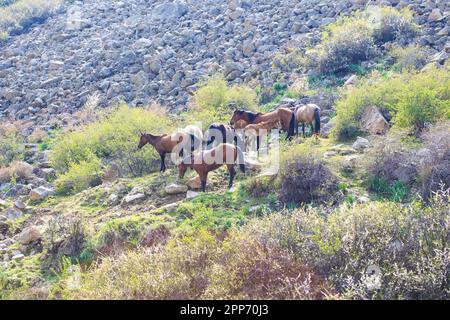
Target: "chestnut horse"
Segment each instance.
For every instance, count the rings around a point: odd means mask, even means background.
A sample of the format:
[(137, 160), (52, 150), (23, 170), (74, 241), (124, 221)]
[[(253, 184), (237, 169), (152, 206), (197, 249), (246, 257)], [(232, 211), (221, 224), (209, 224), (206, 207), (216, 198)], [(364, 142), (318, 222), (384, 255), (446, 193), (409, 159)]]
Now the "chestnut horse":
[(215, 170), (223, 165), (226, 165), (230, 175), (229, 188), (232, 187), (234, 178), (236, 174), (236, 171), (234, 167), (237, 159), (241, 171), (245, 174), (245, 169), (244, 156), (240, 148), (232, 144), (222, 143), (212, 149), (195, 154), (192, 154), (181, 161), (179, 165), (179, 179), (183, 178), (188, 168), (191, 168), (197, 172), (200, 178), (201, 184), (201, 190), (205, 193), (207, 178), (209, 172)]
[(257, 150), (259, 150), (261, 137), (268, 134), (268, 132), (272, 129), (278, 128), (279, 129), (281, 125), (279, 120), (275, 119), (255, 124), (248, 124), (248, 125), (244, 127), (244, 137), (249, 140), (255, 137), (256, 137)]
[(295, 121), (294, 113), (290, 109), (282, 107), (278, 107), (275, 111), (267, 113), (257, 113), (249, 111), (241, 110), (235, 110), (231, 119), (230, 124), (232, 125), (238, 121), (243, 120), (249, 124), (257, 124), (263, 122), (278, 120), (281, 125), (281, 127), (287, 134), (287, 139), (289, 139), (294, 135)]
[(161, 135), (153, 135), (149, 133), (141, 133), (138, 148), (139, 149), (143, 148), (146, 144), (152, 145), (156, 150), (160, 156), (161, 160), (161, 164), (160, 171), (163, 172), (166, 170), (165, 161), (165, 157), (167, 153), (171, 153), (179, 150), (179, 155), (181, 158), (184, 154), (184, 150), (188, 147), (190, 141), (190, 148), (191, 152), (197, 149), (203, 139), (203, 135), (200, 129), (194, 126), (189, 126), (170, 135), (165, 134)]
[[(298, 136), (298, 126), (300, 122), (302, 126), (303, 137), (305, 137), (305, 125), (310, 123), (311, 127), (311, 131), (313, 132), (314, 136), (318, 136), (320, 133), (320, 126), (321, 122), (320, 117), (320, 109), (317, 105), (313, 104), (304, 105), (298, 106), (294, 109), (295, 121), (295, 131)], [(314, 126), (312, 125), (314, 121)]]

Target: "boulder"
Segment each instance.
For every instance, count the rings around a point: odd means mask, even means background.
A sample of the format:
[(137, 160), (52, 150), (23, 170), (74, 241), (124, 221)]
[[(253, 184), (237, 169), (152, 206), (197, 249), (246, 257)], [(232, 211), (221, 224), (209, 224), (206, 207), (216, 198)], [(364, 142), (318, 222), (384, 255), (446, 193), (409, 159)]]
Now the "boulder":
[(201, 187), (201, 181), (199, 176), (197, 176), (191, 179), (187, 182), (187, 186), (191, 189), (200, 189)]
[(356, 164), (360, 156), (356, 155), (350, 155), (345, 157), (343, 163), (343, 167), (345, 170), (352, 171), (356, 166)]
[(361, 137), (357, 137), (356, 141), (353, 143), (352, 148), (358, 151), (361, 151), (366, 149), (370, 147), (370, 142), (366, 139)]
[(188, 190), (190, 191), (187, 191), (186, 195), (186, 199), (192, 199), (200, 195), (200, 193), (199, 192)]
[(439, 21), (444, 18), (441, 12), (438, 8), (432, 10), (428, 17), (428, 21), (430, 22), (434, 22)]
[(122, 203), (125, 204), (135, 204), (143, 202), (146, 197), (146, 195), (142, 193), (136, 193), (138, 194), (133, 194), (125, 196)]
[(389, 124), (378, 109), (378, 108), (374, 107), (370, 107), (365, 110), (365, 111), (362, 117), (362, 127), (370, 133), (373, 134), (384, 134), (389, 128)]
[(14, 220), (19, 218), (22, 217), (23, 214), (22, 211), (15, 207), (11, 207), (2, 211), (2, 215), (6, 217), (7, 219)]
[(44, 199), (55, 194), (54, 190), (43, 186), (41, 186), (37, 188), (30, 191), (29, 196), (30, 200), (35, 201), (43, 200)]
[(156, 6), (152, 11), (151, 15), (153, 19), (165, 21), (173, 21), (181, 17), (187, 13), (188, 7), (186, 3), (179, 1), (175, 1), (177, 2), (165, 3)]
[(41, 234), (37, 227), (32, 226), (26, 228), (18, 235), (17, 240), (20, 244), (25, 245), (29, 244), (38, 240), (41, 238)]
[(188, 190), (188, 186), (184, 185), (176, 184), (171, 184), (165, 187), (165, 192), (170, 195), (173, 195), (187, 192)]

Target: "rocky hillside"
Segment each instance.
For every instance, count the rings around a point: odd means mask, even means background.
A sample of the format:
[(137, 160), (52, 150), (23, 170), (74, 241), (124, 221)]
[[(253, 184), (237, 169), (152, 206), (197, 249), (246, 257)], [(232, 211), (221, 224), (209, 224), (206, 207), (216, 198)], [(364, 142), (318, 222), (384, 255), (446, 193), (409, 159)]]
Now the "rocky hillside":
[(123, 100), (134, 106), (157, 101), (171, 110), (180, 110), (186, 107), (191, 93), (197, 88), (197, 83), (212, 74), (222, 71), (228, 81), (238, 83), (247, 82), (255, 78), (262, 87), (271, 87), (275, 81), (288, 83), (293, 70), (280, 64), (273, 64), (274, 56), (293, 48), (304, 50), (304, 46), (319, 39), (319, 27), (334, 21), (339, 14), (347, 14), (353, 10), (363, 8), (368, 2), (386, 4), (400, 8), (409, 7), (416, 13), (416, 20), (422, 27), (423, 33), (416, 41), (429, 47), (436, 53), (446, 54), (444, 48), (448, 49), (448, 1), (400, 0), (369, 1), (351, 0), (341, 0), (334, 3), (321, 0), (304, 0), (293, 2), (288, 0), (228, 1), (147, 1), (139, 0), (102, 2), (87, 0), (69, 4), (64, 12), (49, 18), (44, 24), (33, 26), (29, 32), (13, 37), (0, 45), (0, 118), (37, 120), (42, 125), (56, 114), (71, 113), (85, 103), (88, 96), (98, 92), (103, 107), (117, 100)]

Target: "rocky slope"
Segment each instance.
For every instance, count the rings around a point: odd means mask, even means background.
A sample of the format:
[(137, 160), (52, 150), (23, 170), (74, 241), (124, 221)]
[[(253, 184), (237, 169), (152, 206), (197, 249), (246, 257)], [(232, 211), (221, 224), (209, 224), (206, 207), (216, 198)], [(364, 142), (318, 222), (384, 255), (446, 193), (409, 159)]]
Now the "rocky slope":
[[(159, 0), (99, 1), (75, 1), (65, 12), (49, 19), (42, 25), (35, 26), (27, 33), (14, 37), (0, 46), (0, 118), (19, 119), (32, 119), (42, 124), (59, 114), (71, 113), (82, 105), (90, 94), (99, 93), (102, 106), (121, 99), (133, 105), (146, 104), (155, 100), (175, 111), (185, 107), (198, 81), (221, 70), (230, 82), (241, 82), (255, 79), (263, 86), (270, 86), (276, 81), (288, 81), (291, 71), (272, 63), (275, 55), (290, 47), (300, 48), (305, 39), (317, 40), (320, 26), (334, 21), (338, 13), (345, 14), (352, 10), (361, 8), (369, 1), (353, 0), (341, 0), (333, 3), (321, 0), (303, 0), (294, 2), (289, 0), (227, 1), (216, 0), (200, 1), (180, 1), (168, 2)], [(399, 7), (409, 7), (417, 13), (416, 18), (425, 32), (417, 41), (432, 48), (437, 53), (450, 46), (446, 41), (449, 30), (448, 24), (448, 1), (402, 0), (385, 0), (372, 2)]]

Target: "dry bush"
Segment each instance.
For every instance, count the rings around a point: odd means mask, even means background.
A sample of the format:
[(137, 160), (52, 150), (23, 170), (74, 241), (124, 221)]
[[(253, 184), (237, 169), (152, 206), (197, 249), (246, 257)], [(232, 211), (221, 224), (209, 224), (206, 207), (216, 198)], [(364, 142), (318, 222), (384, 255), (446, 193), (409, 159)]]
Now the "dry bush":
[[(291, 251), (306, 265), (325, 278), (329, 284), (334, 286), (338, 293), (334, 298), (360, 299), (445, 299), (450, 292), (449, 282), (450, 252), (448, 246), (448, 213), (450, 209), (449, 190), (436, 193), (430, 204), (416, 203), (409, 205), (397, 204), (389, 202), (372, 202), (351, 207), (344, 205), (330, 212), (320, 208), (303, 208), (290, 212), (280, 212), (252, 222), (244, 227), (261, 242), (270, 245), (279, 245)], [(381, 271), (373, 277), (367, 273), (374, 265)]]
[(43, 141), (48, 135), (47, 136), (47, 132), (40, 128), (35, 128), (33, 132), (28, 136), (27, 141), (31, 143), (39, 143)]
[(29, 164), (25, 162), (21, 161), (13, 161), (8, 167), (0, 168), (0, 182), (4, 183), (9, 182), (13, 179), (17, 181), (25, 181), (31, 179), (33, 176), (33, 167)]
[(281, 184), (281, 189), (279, 193), (280, 200), (287, 204), (291, 203), (300, 204), (298, 203), (322, 202), (335, 201), (338, 188), (338, 181), (336, 177), (328, 168), (323, 161), (313, 156), (307, 155), (300, 155), (287, 161), (282, 167), (280, 176)]
[(209, 276), (210, 282), (204, 296), (208, 299), (273, 299), (277, 300), (284, 299), (323, 299), (326, 293), (330, 290), (322, 279), (311, 269), (306, 267), (290, 253), (277, 246), (270, 246), (260, 242), (249, 233), (236, 233), (222, 243), (222, 250), (219, 257), (215, 261), (212, 272)]
[(448, 121), (434, 126), (427, 132), (421, 136), (425, 143), (425, 148), (419, 151), (417, 158), (417, 162), (420, 163), (419, 170), (421, 181), (420, 192), (423, 199), (429, 199), (433, 192), (437, 191), (441, 188), (447, 189), (450, 188), (450, 122)]
[(327, 289), (323, 280), (295, 259), (288, 251), (258, 243), (250, 234), (240, 234), (235, 230), (223, 241), (202, 230), (196, 236), (170, 241), (167, 245), (144, 251), (131, 251), (114, 258), (106, 258), (84, 276), (79, 290), (72, 291), (66, 290), (64, 297), (86, 299), (203, 299), (207, 298), (224, 299), (228, 298), (241, 299), (276, 299), (323, 298)]

